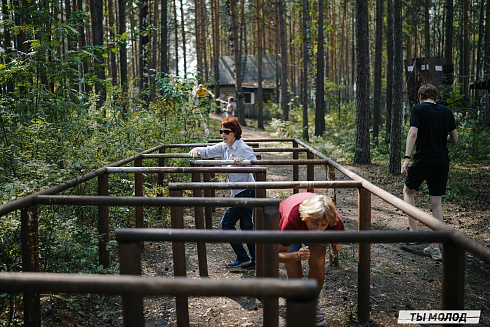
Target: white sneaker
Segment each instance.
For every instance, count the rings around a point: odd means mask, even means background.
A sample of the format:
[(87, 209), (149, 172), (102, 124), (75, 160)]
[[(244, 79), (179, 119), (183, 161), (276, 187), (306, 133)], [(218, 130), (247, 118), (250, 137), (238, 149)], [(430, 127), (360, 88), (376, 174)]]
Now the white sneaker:
[(423, 253), (431, 257), (433, 261), (442, 261), (442, 256), (441, 252), (439, 248), (432, 248), (432, 247), (430, 244), (428, 247), (424, 248)]

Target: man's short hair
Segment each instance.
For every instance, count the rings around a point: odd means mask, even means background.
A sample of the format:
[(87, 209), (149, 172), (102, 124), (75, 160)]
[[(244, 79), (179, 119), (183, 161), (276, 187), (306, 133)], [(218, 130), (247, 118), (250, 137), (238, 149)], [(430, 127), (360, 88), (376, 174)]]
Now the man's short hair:
[(418, 95), (422, 100), (431, 99), (436, 100), (438, 96), (438, 90), (434, 85), (430, 84), (425, 84), (421, 86), (420, 87), (418, 91)]

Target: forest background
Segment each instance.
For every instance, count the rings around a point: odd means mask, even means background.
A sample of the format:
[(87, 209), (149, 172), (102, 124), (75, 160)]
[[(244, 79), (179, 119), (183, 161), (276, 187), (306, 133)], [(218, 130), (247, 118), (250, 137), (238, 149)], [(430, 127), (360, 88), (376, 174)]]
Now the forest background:
[[(258, 128), (271, 127), (277, 136), (302, 138), (338, 162), (379, 163), (394, 175), (400, 172), (401, 157), (411, 108), (404, 71), (404, 59), (440, 57), (445, 60), (440, 102), (450, 106), (458, 117), (459, 145), (451, 149), (452, 170), (464, 164), (487, 168), (490, 159), (488, 93), (486, 89), (474, 89), (469, 85), (490, 85), (490, 1), (456, 0), (356, 0), (205, 0), (118, 1), (102, 0), (2, 0), (0, 35), (0, 200), (5, 203), (78, 176), (160, 144), (205, 141), (208, 135), (216, 135), (216, 123), (209, 120), (209, 111), (219, 112), (219, 107), (209, 98), (202, 103), (196, 100), (193, 91), (198, 84), (214, 85), (214, 93), (219, 94), (218, 72), (209, 70), (220, 56), (232, 56), (238, 68), (242, 56), (275, 54), (283, 74), (273, 102), (257, 101)], [(40, 212), (40, 247), (44, 271), (71, 272), (101, 272), (96, 262), (97, 240), (93, 209), (70, 209), (66, 213), (58, 208)], [(17, 271), (21, 269), (19, 213), (13, 213), (0, 219), (0, 271)], [(133, 195), (133, 182), (129, 176), (115, 178), (113, 187), (122, 195)], [(246, 125), (241, 94), (240, 69), (235, 72), (239, 122)], [(126, 207), (110, 213), (117, 219), (114, 228), (129, 225), (131, 211)], [(449, 196), (469, 196), (470, 187), (453, 184)], [(88, 194), (97, 188), (89, 183), (72, 190), (73, 194)], [(145, 196), (166, 192), (145, 185)], [(93, 248), (82, 247), (81, 239), (89, 241)], [(259, 95), (262, 82), (259, 64)]]

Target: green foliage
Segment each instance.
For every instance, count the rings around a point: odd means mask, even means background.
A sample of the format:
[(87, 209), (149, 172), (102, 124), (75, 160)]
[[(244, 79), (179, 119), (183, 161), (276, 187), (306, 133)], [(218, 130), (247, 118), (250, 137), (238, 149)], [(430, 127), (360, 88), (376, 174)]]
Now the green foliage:
[[(209, 107), (194, 102), (191, 91), (197, 80), (190, 78), (183, 81), (169, 76), (160, 80), (160, 97), (146, 109), (138, 107), (117, 88), (108, 88), (108, 100), (101, 109), (95, 105), (96, 98), (80, 96), (75, 92), (50, 92), (43, 88), (37, 88), (34, 94), (22, 94), (18, 93), (5, 95), (0, 99), (0, 197), (2, 204), (80, 176), (163, 143), (184, 143), (205, 141), (208, 133), (216, 128), (210, 121), (208, 114)], [(115, 271), (104, 271), (98, 262), (97, 207), (59, 206), (38, 206), (40, 267), (44, 271), (62, 272), (111, 273)], [(21, 269), (20, 237), (20, 212), (13, 212), (0, 219), (0, 271), (17, 271)], [(134, 226), (134, 207), (110, 207), (109, 214), (111, 232), (110, 239), (114, 239), (113, 232), (114, 228)], [(129, 174), (111, 174), (110, 179), (110, 196), (134, 196), (134, 176)], [(156, 187), (156, 174), (145, 175), (144, 194), (148, 196), (168, 195), (166, 188)], [(92, 180), (64, 192), (75, 195), (95, 195), (97, 191), (97, 180)], [(159, 212), (159, 215), (147, 214), (153, 218), (147, 224), (160, 223), (159, 219), (165, 219), (166, 212)], [(113, 241), (108, 246), (111, 256), (115, 256), (116, 247)], [(124, 105), (132, 108), (123, 119), (121, 112)], [(167, 177), (166, 182), (182, 180), (189, 177)], [(186, 161), (165, 162), (169, 165), (186, 165)], [(157, 165), (156, 159), (144, 161), (145, 165)], [(157, 108), (165, 109), (158, 113)]]

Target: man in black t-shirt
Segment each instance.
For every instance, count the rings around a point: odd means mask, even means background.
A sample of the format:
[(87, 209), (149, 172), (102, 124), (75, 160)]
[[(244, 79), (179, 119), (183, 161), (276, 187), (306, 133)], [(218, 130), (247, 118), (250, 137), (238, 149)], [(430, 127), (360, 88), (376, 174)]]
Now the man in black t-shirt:
[[(439, 93), (436, 87), (426, 83), (419, 88), (418, 95), (420, 103), (413, 107), (410, 119), (410, 128), (407, 136), (405, 156), (401, 172), (406, 178), (403, 192), (405, 201), (415, 206), (414, 194), (425, 179), (429, 190), (432, 214), (436, 218), (442, 221), (443, 216), (442, 203), (442, 197), (445, 193), (449, 168), (449, 159), (447, 147), (447, 143), (457, 144), (458, 135), (453, 114), (450, 109), (435, 102)], [(423, 250), (434, 260), (442, 260), (442, 255), (438, 243), (434, 243)], [(417, 231), (417, 220), (409, 216), (410, 231)], [(416, 150), (413, 163), (409, 166), (410, 155), (415, 144)]]

